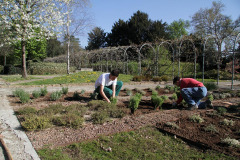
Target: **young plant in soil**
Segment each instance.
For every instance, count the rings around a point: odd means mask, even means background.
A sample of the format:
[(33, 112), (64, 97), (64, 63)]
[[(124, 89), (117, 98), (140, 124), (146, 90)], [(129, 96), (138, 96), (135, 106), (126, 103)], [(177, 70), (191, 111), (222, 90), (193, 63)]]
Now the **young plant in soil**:
[(193, 122), (200, 123), (204, 122), (204, 121), (203, 117), (202, 119), (200, 115), (193, 115), (189, 117), (189, 120)]
[(142, 97), (142, 94), (138, 93), (135, 94), (135, 95), (130, 98), (130, 102), (129, 107), (131, 111), (131, 112), (133, 115), (135, 111), (138, 107)]

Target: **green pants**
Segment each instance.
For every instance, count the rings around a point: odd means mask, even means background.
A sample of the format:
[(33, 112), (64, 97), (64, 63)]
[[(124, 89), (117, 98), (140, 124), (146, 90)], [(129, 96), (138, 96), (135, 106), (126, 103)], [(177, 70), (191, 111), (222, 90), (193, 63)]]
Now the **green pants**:
[[(112, 89), (112, 85), (110, 86), (104, 86), (104, 87), (103, 91), (108, 98), (110, 98), (111, 97), (113, 93)], [(123, 82), (121, 81), (117, 81), (116, 89), (115, 94), (115, 96), (119, 96), (118, 95), (123, 85)], [(97, 93), (98, 93), (98, 99), (101, 99), (102, 97), (100, 94), (100, 86), (96, 88), (94, 92)]]

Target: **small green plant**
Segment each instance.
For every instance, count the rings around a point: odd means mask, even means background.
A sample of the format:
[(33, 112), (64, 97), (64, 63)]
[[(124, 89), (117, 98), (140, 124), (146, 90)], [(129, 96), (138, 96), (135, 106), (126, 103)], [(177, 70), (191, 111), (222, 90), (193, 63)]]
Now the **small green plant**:
[(214, 98), (212, 94), (211, 93), (208, 97), (209, 100), (212, 101), (214, 100)]
[(60, 91), (54, 91), (56, 92), (52, 92), (50, 96), (50, 100), (52, 101), (56, 101), (57, 100), (62, 96), (62, 92)]
[(32, 96), (35, 98), (39, 98), (41, 95), (41, 91), (37, 90), (36, 90), (32, 92)]
[(219, 133), (218, 132), (216, 128), (213, 124), (210, 124), (203, 129), (207, 132), (215, 133)]
[(83, 88), (80, 93), (80, 95), (82, 95), (86, 92), (85, 91)]
[(164, 95), (161, 96), (161, 97), (164, 101), (167, 100), (168, 100), (168, 96)]
[(210, 82), (206, 82), (208, 83), (204, 83), (204, 85), (207, 89), (209, 91), (218, 89), (218, 85), (217, 87), (216, 83)]
[(170, 127), (175, 129), (179, 129), (179, 127), (176, 123), (172, 122), (167, 122), (166, 121), (165, 126)]
[(45, 87), (40, 89), (41, 93), (41, 96), (43, 96), (47, 95), (48, 91), (47, 92), (47, 87), (45, 85)]
[(161, 97), (156, 95), (152, 95), (151, 97), (151, 101), (153, 105), (154, 109), (155, 109), (159, 107), (160, 110), (161, 108), (161, 107), (164, 101)]
[(29, 93), (28, 93), (24, 91), (24, 92), (20, 94), (19, 98), (21, 103), (25, 103), (29, 102), (30, 98), (30, 97)]
[(115, 97), (116, 98), (111, 97), (110, 100), (112, 104), (116, 105), (117, 103), (117, 98)]
[(130, 98), (130, 102), (129, 107), (131, 109), (131, 113), (133, 113), (133, 115), (135, 111), (138, 107), (141, 100), (142, 95), (140, 93), (136, 93), (135, 95)]
[(32, 116), (25, 117), (25, 122), (24, 120), (21, 124), (25, 130), (26, 129), (28, 131), (32, 131), (38, 129), (43, 129), (47, 128), (51, 126), (51, 124), (48, 118), (43, 116), (41, 118), (41, 116), (39, 117), (35, 115), (30, 115)]
[(78, 92), (76, 90), (73, 95), (73, 99), (76, 100), (80, 100), (81, 98)]
[(224, 107), (220, 107), (216, 108), (216, 110), (218, 114), (223, 115), (227, 112), (227, 109)]
[(235, 122), (232, 120), (225, 119), (220, 123), (223, 125), (229, 126), (233, 126)]
[(176, 93), (173, 93), (172, 97), (170, 97), (174, 100), (178, 100), (176, 99), (178, 98)]
[(19, 97), (25, 92), (23, 89), (16, 88), (18, 89), (14, 90), (12, 94), (14, 95), (12, 96)]
[(236, 147), (239, 148), (240, 146), (240, 142), (238, 140), (229, 138), (226, 138), (221, 141), (221, 142), (230, 146)]
[(68, 87), (62, 87), (62, 94), (66, 95), (68, 92)]
[(37, 112), (37, 110), (35, 108), (31, 107), (26, 107), (22, 108), (15, 112), (19, 115), (25, 115), (36, 114)]
[(156, 90), (160, 90), (161, 88), (160, 84), (159, 86), (158, 84), (155, 88)]
[(102, 112), (104, 111), (100, 112), (97, 112), (92, 115), (92, 120), (94, 124), (103, 124), (105, 121), (106, 123), (107, 117), (108, 119), (107, 112)]
[(68, 113), (68, 114), (57, 117), (56, 117), (52, 120), (55, 125), (62, 126), (66, 126), (72, 128), (80, 128), (83, 124), (84, 121), (82, 117), (77, 115), (73, 113)]
[(159, 94), (157, 92), (153, 90), (152, 93), (152, 97), (153, 95), (156, 96)]
[(189, 117), (189, 120), (193, 122), (200, 123), (204, 122), (204, 119), (199, 116), (201, 115), (193, 115)]
[(132, 95), (132, 91), (131, 90), (127, 90), (126, 93), (129, 97), (130, 96)]

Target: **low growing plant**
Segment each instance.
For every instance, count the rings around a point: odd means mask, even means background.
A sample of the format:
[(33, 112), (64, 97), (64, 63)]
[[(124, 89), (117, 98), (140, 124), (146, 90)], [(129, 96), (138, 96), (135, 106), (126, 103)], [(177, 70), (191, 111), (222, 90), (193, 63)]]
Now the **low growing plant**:
[(218, 132), (216, 128), (213, 124), (210, 124), (203, 129), (207, 132), (215, 133), (219, 133)]
[(28, 93), (24, 91), (24, 92), (20, 94), (19, 98), (21, 103), (25, 103), (29, 102), (30, 98), (30, 97), (29, 93)]
[(212, 100), (213, 102), (214, 98), (212, 94), (211, 94), (207, 97), (211, 102)]
[(193, 115), (189, 117), (189, 120), (193, 122), (200, 123), (204, 122), (204, 119), (199, 116), (201, 115)]
[(62, 94), (66, 95), (68, 92), (68, 87), (62, 87)]
[(239, 148), (240, 146), (240, 142), (238, 140), (229, 138), (226, 138), (221, 141), (221, 142), (230, 146), (236, 147)]
[(80, 100), (81, 98), (78, 92), (76, 90), (73, 95), (73, 99), (76, 100)]
[(35, 98), (39, 98), (41, 95), (41, 91), (37, 90), (36, 90), (32, 92), (32, 96)]
[(172, 122), (167, 122), (166, 121), (165, 126), (170, 127), (175, 129), (179, 129), (179, 127), (176, 123)]
[(19, 115), (25, 115), (36, 114), (37, 112), (37, 110), (33, 107), (26, 107), (22, 108), (15, 112)]
[(224, 107), (220, 107), (216, 108), (216, 110), (218, 114), (223, 115), (227, 112), (227, 109)]
[(129, 97), (130, 96), (132, 95), (132, 91), (131, 90), (127, 90), (126, 93)]
[(229, 126), (233, 126), (235, 122), (232, 120), (225, 119), (220, 123), (223, 125)]
[(22, 89), (18, 88), (14, 90), (12, 94), (14, 95), (12, 96), (19, 97), (20, 97), (25, 91)]
[(136, 93), (135, 95), (130, 98), (130, 102), (129, 107), (131, 109), (131, 113), (133, 113), (133, 115), (135, 111), (138, 107), (141, 100), (142, 95), (140, 93)]
[(174, 100), (178, 100), (176, 99), (178, 98), (176, 93), (173, 93), (171, 98)]
[(41, 96), (43, 96), (47, 95), (48, 91), (47, 92), (47, 87), (45, 85), (45, 87), (40, 89), (41, 93)]
[(50, 96), (50, 100), (53, 101), (55, 101), (59, 99), (60, 97), (61, 99), (62, 93), (61, 91), (54, 91), (56, 92), (52, 92)]
[(105, 121), (106, 123), (107, 117), (108, 119), (107, 112), (97, 112), (92, 115), (92, 120), (94, 124), (103, 124)]
[(164, 101), (161, 97), (156, 95), (152, 95), (151, 97), (151, 101), (153, 105), (154, 109), (155, 109), (159, 107), (160, 110), (161, 108), (161, 107)]

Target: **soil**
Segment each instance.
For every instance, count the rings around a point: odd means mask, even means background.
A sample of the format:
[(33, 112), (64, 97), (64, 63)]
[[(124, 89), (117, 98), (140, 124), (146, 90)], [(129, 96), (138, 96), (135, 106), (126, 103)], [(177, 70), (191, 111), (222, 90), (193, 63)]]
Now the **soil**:
[[(62, 127), (54, 127), (38, 131), (31, 131), (26, 132), (27, 135), (35, 149), (39, 149), (44, 147), (44, 145), (50, 145), (51, 147), (64, 146), (73, 143), (97, 138), (103, 135), (109, 135), (120, 132), (134, 130), (144, 126), (150, 125), (155, 126), (162, 132), (171, 134), (188, 142), (204, 150), (211, 149), (236, 157), (240, 158), (240, 147), (232, 147), (222, 143), (221, 140), (229, 137), (240, 141), (240, 117), (239, 106), (237, 111), (228, 112), (223, 115), (216, 114), (214, 109), (199, 109), (192, 111), (187, 110), (184, 106), (172, 107), (173, 100), (170, 99), (164, 102), (161, 109), (154, 110), (151, 103), (151, 91), (148, 89), (144, 89), (145, 95), (143, 96), (138, 108), (134, 114), (131, 113), (129, 108), (128, 108), (130, 96), (126, 95), (126, 91), (121, 91), (118, 97), (118, 102), (117, 106), (124, 109), (126, 113), (126, 116), (120, 119), (113, 119), (101, 125), (97, 125), (90, 122), (86, 123), (82, 128), (77, 129)], [(81, 100), (77, 101), (72, 98), (74, 93), (70, 91), (68, 94), (63, 96), (58, 101), (50, 101), (50, 93), (44, 97), (41, 97), (37, 99), (33, 99), (27, 104), (21, 104), (18, 98), (9, 96), (9, 100), (15, 111), (23, 107), (32, 105), (38, 109), (41, 109), (47, 107), (51, 104), (57, 104), (61, 103), (62, 105), (79, 104), (86, 105), (90, 100), (90, 93), (84, 93)], [(223, 106), (229, 108), (232, 106), (238, 106), (240, 102), (240, 97), (233, 97), (214, 101), (212, 102), (215, 109), (219, 106)], [(196, 114), (201, 116), (204, 120), (204, 122), (200, 123), (193, 122), (189, 120), (189, 117)], [(204, 129), (211, 124), (215, 125), (217, 132), (209, 132)], [(234, 121), (234, 126), (223, 125), (221, 122), (225, 119)], [(177, 129), (166, 126), (166, 122), (173, 122), (180, 127)], [(159, 89), (159, 95), (166, 95), (171, 97), (172, 92), (168, 93), (163, 89)], [(132, 90), (132, 94), (137, 91)]]

